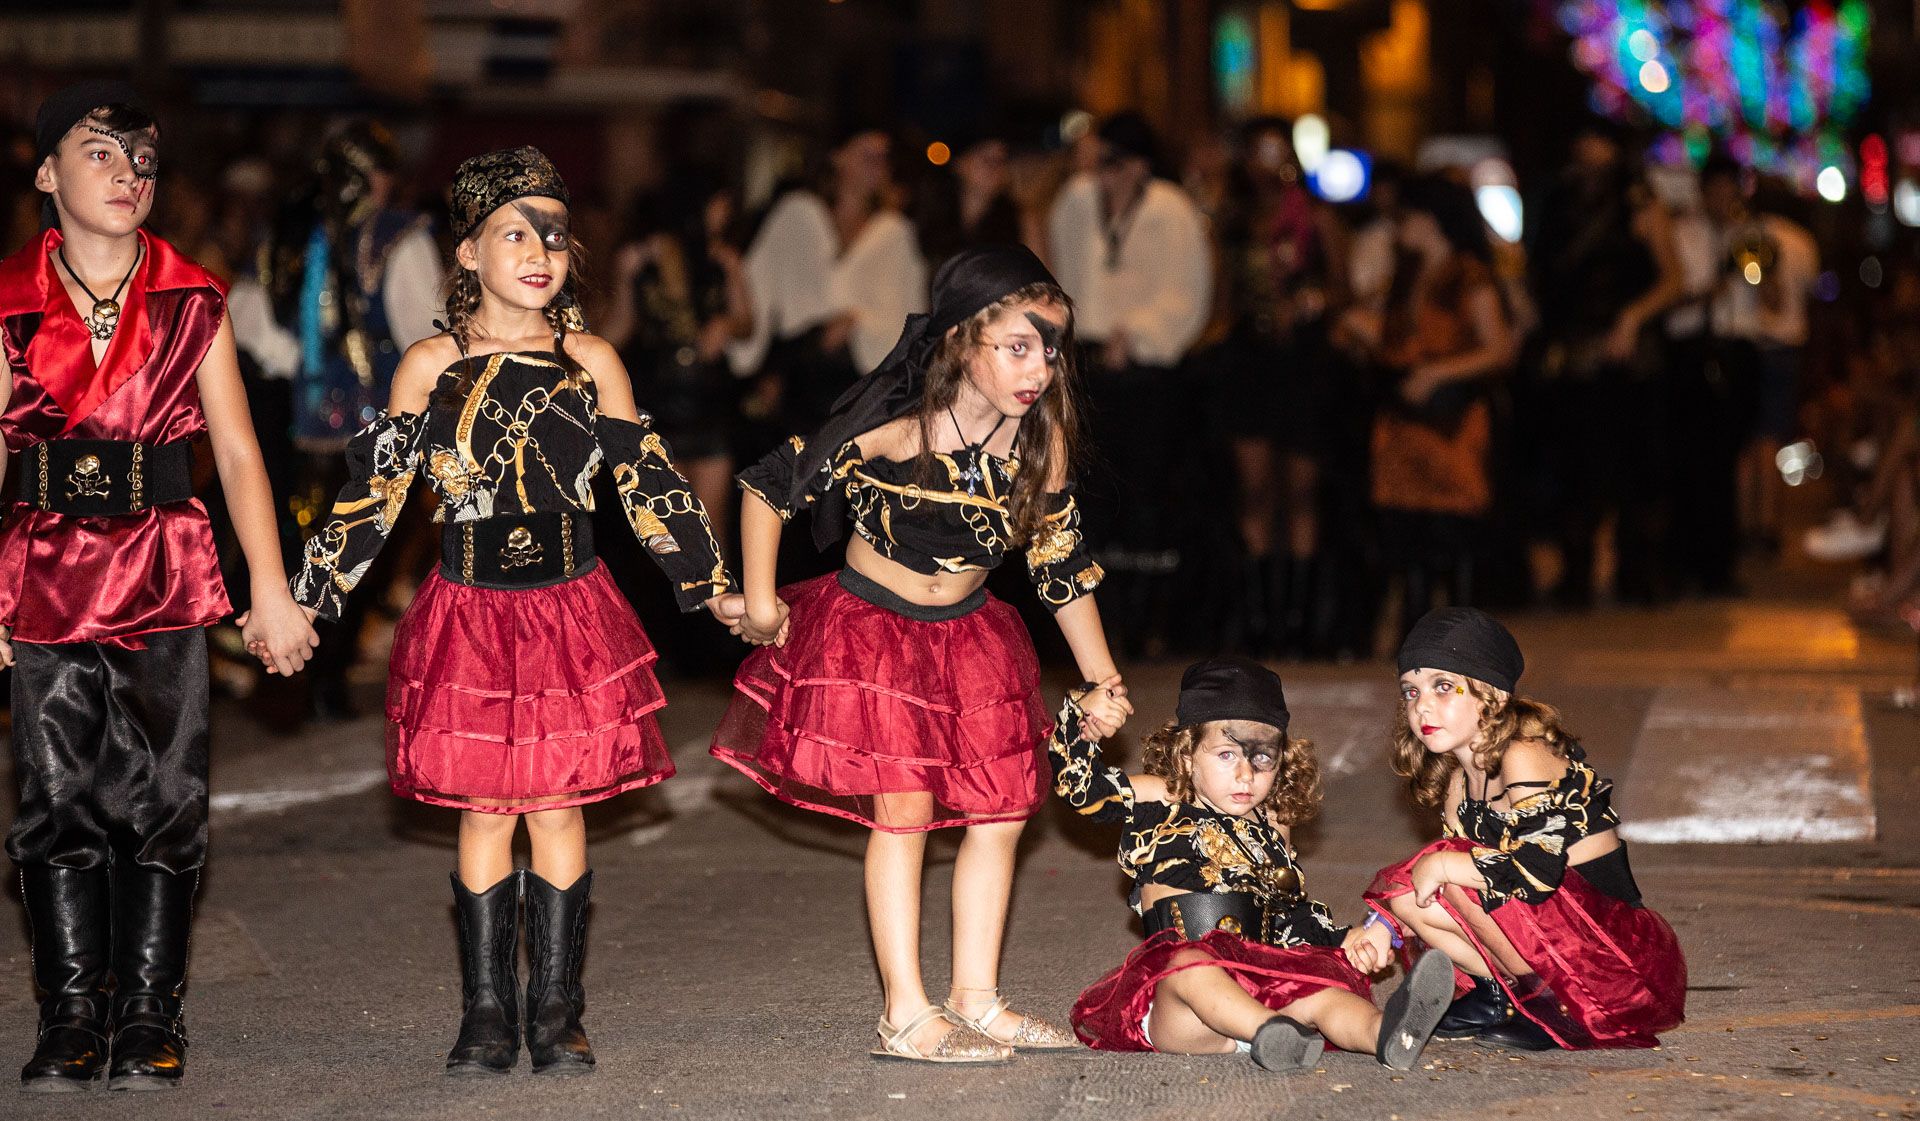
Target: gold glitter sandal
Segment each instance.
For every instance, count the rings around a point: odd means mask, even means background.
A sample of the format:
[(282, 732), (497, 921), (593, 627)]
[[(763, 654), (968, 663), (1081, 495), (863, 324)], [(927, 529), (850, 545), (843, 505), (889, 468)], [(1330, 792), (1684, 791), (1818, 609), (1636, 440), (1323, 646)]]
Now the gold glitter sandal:
[(898, 1030), (883, 1019), (876, 1024), (876, 1031), (882, 1042), (882, 1047), (869, 1052), (875, 1059), (936, 1063), (961, 1063), (984, 1064), (1010, 1062), (1013, 1053), (1011, 1048), (969, 1027), (956, 1025), (943, 1035), (931, 1050), (923, 1052), (911, 1041), (914, 1033), (934, 1020), (946, 1015), (940, 1007), (930, 1005)]
[[(1079, 1049), (1081, 1045), (1072, 1033), (1036, 1017), (1011, 1011), (1009, 1003), (994, 990), (964, 990), (992, 993), (994, 998), (984, 1014), (978, 1017), (969, 1017), (958, 1008), (955, 1001), (949, 999), (943, 1006), (948, 1016), (956, 1022), (1018, 1052), (1047, 1052)], [(1003, 1013), (1018, 1016), (1020, 1021), (1011, 1038), (1003, 1040), (987, 1027)]]

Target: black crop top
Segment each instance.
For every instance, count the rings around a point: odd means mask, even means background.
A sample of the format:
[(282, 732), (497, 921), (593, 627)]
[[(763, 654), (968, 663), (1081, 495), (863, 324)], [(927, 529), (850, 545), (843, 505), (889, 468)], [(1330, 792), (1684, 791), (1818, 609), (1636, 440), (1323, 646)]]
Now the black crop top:
[(1484, 799), (1464, 798), (1456, 810), (1462, 836), (1474, 843), (1473, 862), (1488, 884), (1488, 892), (1499, 900), (1514, 899), (1536, 904), (1558, 889), (1568, 865), (1567, 852), (1581, 839), (1617, 828), (1620, 820), (1611, 805), (1612, 782), (1601, 777), (1584, 762), (1584, 751), (1576, 744), (1571, 744), (1566, 774), (1551, 782), (1519, 782), (1508, 784), (1508, 790), (1542, 785), (1544, 789), (1514, 801), (1509, 811), (1496, 810)]
[[(611, 464), (616, 491), (631, 527), (669, 578), (682, 611), (691, 611), (732, 586), (703, 507), (672, 463), (668, 448), (643, 412), (639, 424), (601, 415), (590, 373), (557, 353), (509, 352), (476, 357), (475, 383), (457, 410), (433, 402), (424, 413), (382, 414), (354, 436), (347, 447), (349, 476), (327, 520), (306, 543), (302, 567), (290, 581), (295, 601), (334, 619), (388, 537), (415, 477), (424, 471), (439, 497), (433, 520), (444, 523), (478, 521), (495, 515), (594, 510), (591, 482), (604, 460)], [(458, 364), (441, 374), (442, 380), (459, 375)]]
[(1123, 824), (1118, 863), (1132, 882), (1130, 902), (1141, 913), (1143, 889), (1151, 883), (1187, 892), (1250, 894), (1269, 913), (1264, 941), (1277, 946), (1302, 945), (1339, 946), (1348, 930), (1335, 924), (1327, 907), (1305, 894), (1303, 873), (1282, 831), (1259, 810), (1236, 818), (1197, 803), (1137, 801), (1129, 777), (1118, 767), (1103, 767), (1100, 745), (1085, 738), (1081, 730), (1082, 709), (1070, 698), (1062, 708), (1046, 747), (1058, 795), (1079, 814), (1097, 822)]
[[(837, 487), (844, 493), (854, 531), (883, 556), (925, 576), (994, 569), (1014, 544), (1005, 501), (1021, 463), (1016, 455), (1005, 459), (981, 452), (929, 453), (945, 477), (944, 485), (928, 486), (920, 478), (920, 462), (865, 458), (855, 442), (849, 441), (825, 464), (803, 494), (802, 503), (811, 506), (818, 495)], [(1046, 494), (1045, 524), (1024, 549), (1030, 577), (1042, 602), (1053, 611), (1094, 590), (1105, 575), (1086, 549), (1078, 508), (1070, 489)], [(797, 435), (737, 476), (740, 486), (758, 496), (786, 520), (796, 511), (782, 497), (790, 493), (797, 459), (807, 444)]]

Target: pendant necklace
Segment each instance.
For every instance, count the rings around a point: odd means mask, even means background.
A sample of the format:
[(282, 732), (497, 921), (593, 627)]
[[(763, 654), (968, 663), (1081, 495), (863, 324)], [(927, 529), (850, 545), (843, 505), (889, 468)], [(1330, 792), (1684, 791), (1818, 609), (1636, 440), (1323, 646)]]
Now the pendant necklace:
[(976, 496), (978, 486), (984, 479), (981, 462), (985, 446), (997, 433), (1007, 418), (1006, 414), (999, 413), (999, 419), (991, 430), (979, 442), (968, 442), (949, 404), (948, 413), (957, 435), (963, 442), (963, 450), (969, 454), (968, 462), (959, 477), (965, 484), (969, 497)]
[(93, 302), (91, 314), (83, 316), (83, 322), (93, 339), (100, 341), (111, 340), (116, 330), (121, 312), (121, 306), (118, 301), (142, 259), (144, 247), (137, 245), (135, 260), (110, 297), (105, 299), (98, 297), (77, 274), (66, 259), (62, 249), (55, 249), (56, 257), (74, 281)]

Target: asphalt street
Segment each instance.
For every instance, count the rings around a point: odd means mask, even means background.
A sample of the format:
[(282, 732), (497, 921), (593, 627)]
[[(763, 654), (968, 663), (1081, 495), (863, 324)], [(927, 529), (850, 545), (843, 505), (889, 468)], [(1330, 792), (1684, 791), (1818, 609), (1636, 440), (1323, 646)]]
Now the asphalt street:
[[(1359, 1056), (1332, 1054), (1311, 1074), (1271, 1076), (1240, 1058), (1070, 1053), (969, 1070), (874, 1062), (867, 1054), (880, 1001), (861, 911), (859, 830), (781, 806), (703, 753), (727, 693), (721, 681), (670, 681), (663, 723), (681, 768), (677, 778), (591, 811), (596, 896), (586, 979), (598, 1072), (567, 1081), (516, 1074), (484, 1083), (448, 1081), (440, 1070), (458, 1018), (459, 987), (450, 898), (454, 813), (403, 803), (386, 793), (377, 720), (283, 733), (269, 698), (217, 709), (213, 863), (199, 904), (188, 1015), (192, 1042), (186, 1085), (171, 1094), (14, 1095), (0, 1088), (0, 1118), (575, 1118), (579, 1117), (1076, 1119), (1234, 1117), (1427, 1119), (1912, 1117), (1920, 1112), (1920, 724), (1880, 702), (1914, 674), (1912, 641), (1858, 632), (1826, 599), (1809, 597), (1517, 620), (1532, 692), (1560, 705), (1618, 792), (1642, 889), (1677, 929), (1691, 964), (1688, 1022), (1654, 1050), (1516, 1055), (1453, 1042), (1432, 1045), (1417, 1070), (1396, 1075)], [(1407, 806), (1383, 759), (1394, 681), (1387, 664), (1284, 668), (1298, 732), (1314, 738), (1328, 776), (1325, 813), (1299, 836), (1310, 890), (1351, 921), (1370, 873), (1418, 846), (1434, 825)], [(1109, 833), (1050, 806), (1026, 832), (1002, 987), (1024, 1009), (1062, 1020), (1077, 991), (1120, 960), (1135, 940)], [(29, 960), (16, 903), (0, 926), (0, 1057), (9, 1072), (32, 1048)], [(941, 838), (928, 879), (925, 954), (930, 991), (944, 988), (951, 838)], [(1179, 664), (1127, 667), (1140, 715), (1115, 752), (1171, 713)]]

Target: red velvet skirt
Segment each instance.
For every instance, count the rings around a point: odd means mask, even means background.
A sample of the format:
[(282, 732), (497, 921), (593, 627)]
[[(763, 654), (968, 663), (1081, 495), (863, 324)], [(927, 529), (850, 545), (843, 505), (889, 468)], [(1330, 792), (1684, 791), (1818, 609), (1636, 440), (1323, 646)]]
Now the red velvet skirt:
[(634, 613), (600, 565), (581, 577), (548, 587), (507, 590), (469, 587), (431, 573), (395, 631), (386, 702), (389, 776), (394, 794), (432, 804), (509, 814), (568, 807), (596, 801), (670, 777), (674, 767), (652, 712), (666, 704), (652, 669), (657, 655)]
[[(1046, 797), (1048, 771), (1039, 752), (1051, 725), (1039, 692), (1037, 656), (1016, 611), (989, 595), (981, 607), (956, 618), (921, 622), (855, 596), (832, 574), (780, 589), (791, 610), (788, 644), (757, 649), (735, 675), (736, 694), (714, 737), (711, 753), (786, 802), (890, 832), (909, 832), (1029, 818)], [(928, 798), (879, 799), (888, 794), (926, 794)]]
[[(1534, 972), (1517, 978), (1505, 976), (1470, 924), (1443, 893), (1437, 899), (1469, 937), (1518, 1008), (1563, 1046), (1572, 1049), (1654, 1047), (1659, 1033), (1682, 1024), (1688, 971), (1673, 928), (1656, 911), (1622, 902), (1596, 889), (1573, 868), (1567, 870), (1559, 888), (1540, 903), (1510, 900), (1485, 912)], [(1449, 838), (1430, 844), (1409, 859), (1380, 871), (1365, 896), (1371, 907), (1398, 927), (1385, 901), (1411, 891), (1410, 871), (1416, 860), (1432, 851), (1469, 851), (1475, 846), (1463, 838)], [(1407, 933), (1404, 953), (1410, 954), (1417, 939)], [(1457, 988), (1463, 992), (1470, 982), (1456, 971)], [(1479, 906), (1478, 892), (1462, 889), (1475, 906)]]
[[(1371, 1000), (1370, 981), (1349, 963), (1339, 948), (1312, 946), (1278, 948), (1215, 929), (1194, 942), (1182, 939), (1174, 930), (1164, 930), (1140, 943), (1123, 964), (1083, 991), (1069, 1015), (1077, 1035), (1091, 1048), (1116, 1051), (1154, 1051), (1140, 1024), (1151, 1009), (1159, 981), (1185, 969), (1214, 966), (1224, 969), (1255, 1000), (1274, 1011), (1328, 988), (1344, 989)], [(1213, 960), (1173, 965), (1172, 960), (1181, 950), (1205, 951)]]

